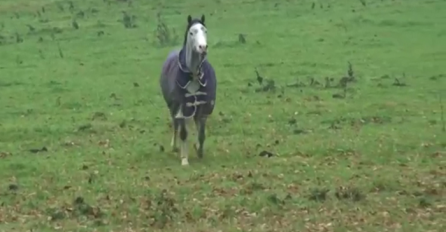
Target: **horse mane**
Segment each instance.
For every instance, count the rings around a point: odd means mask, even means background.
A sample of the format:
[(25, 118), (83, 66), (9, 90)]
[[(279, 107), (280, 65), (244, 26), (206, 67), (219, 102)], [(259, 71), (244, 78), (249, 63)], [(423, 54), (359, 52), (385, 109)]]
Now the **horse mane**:
[(183, 48), (186, 45), (188, 33), (190, 28), (195, 24), (198, 23), (202, 24), (203, 26), (207, 26), (200, 20), (202, 19), (193, 18), (195, 19), (191, 19), (187, 26), (184, 36)]

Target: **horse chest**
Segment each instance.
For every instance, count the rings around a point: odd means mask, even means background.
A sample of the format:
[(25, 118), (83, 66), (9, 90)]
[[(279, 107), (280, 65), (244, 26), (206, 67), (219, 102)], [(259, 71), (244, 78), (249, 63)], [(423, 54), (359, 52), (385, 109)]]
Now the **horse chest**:
[(202, 87), (199, 83), (195, 81), (192, 81), (187, 85), (185, 91), (186, 89), (187, 93), (192, 94), (196, 94), (201, 87)]
[(208, 103), (208, 94), (205, 86), (201, 85), (198, 81), (191, 81), (184, 87), (179, 89), (179, 95), (181, 104), (178, 113), (176, 114), (176, 118), (188, 118), (192, 117), (196, 114), (199, 107)]

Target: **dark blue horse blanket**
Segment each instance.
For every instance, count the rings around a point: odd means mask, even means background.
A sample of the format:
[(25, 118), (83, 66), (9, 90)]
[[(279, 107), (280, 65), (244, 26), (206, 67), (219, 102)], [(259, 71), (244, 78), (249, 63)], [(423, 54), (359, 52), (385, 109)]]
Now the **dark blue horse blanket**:
[(215, 105), (217, 84), (215, 72), (212, 66), (206, 59), (202, 62), (198, 78), (193, 79), (192, 74), (187, 68), (185, 64), (184, 53), (184, 49), (177, 51), (171, 51), (163, 65), (160, 80), (161, 89), (165, 100), (170, 110), (173, 117), (180, 118), (187, 118), (194, 117), (196, 113), (199, 116), (204, 116), (212, 114)]

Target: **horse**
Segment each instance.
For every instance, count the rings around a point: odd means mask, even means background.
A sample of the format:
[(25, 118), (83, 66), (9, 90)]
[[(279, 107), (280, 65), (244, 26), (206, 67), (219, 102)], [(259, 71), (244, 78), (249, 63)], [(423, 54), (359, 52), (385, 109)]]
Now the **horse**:
[(187, 18), (187, 27), (185, 32), (183, 45), (181, 49), (170, 52), (163, 65), (160, 80), (161, 91), (168, 108), (172, 122), (173, 134), (171, 145), (173, 152), (178, 152), (177, 144), (177, 137), (179, 131), (181, 166), (189, 165), (187, 140), (188, 134), (188, 125), (194, 121), (198, 133), (198, 145), (194, 145), (198, 158), (202, 159), (204, 154), (203, 149), (205, 138), (205, 129), (207, 117), (211, 115), (214, 109), (216, 98), (217, 82), (214, 68), (206, 58), (208, 50), (207, 39), (207, 29), (205, 23), (205, 17), (203, 13), (201, 19), (193, 18), (189, 14)]

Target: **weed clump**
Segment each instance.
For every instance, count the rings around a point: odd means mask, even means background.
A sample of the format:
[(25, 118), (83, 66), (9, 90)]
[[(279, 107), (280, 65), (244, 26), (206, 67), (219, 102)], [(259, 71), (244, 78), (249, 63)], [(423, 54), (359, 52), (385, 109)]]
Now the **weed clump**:
[(157, 27), (155, 31), (155, 35), (158, 42), (158, 45), (162, 47), (176, 45), (179, 41), (179, 37), (175, 30), (175, 29), (168, 27), (164, 20), (162, 19), (161, 14), (159, 11), (157, 14)]

